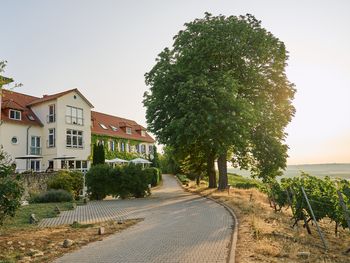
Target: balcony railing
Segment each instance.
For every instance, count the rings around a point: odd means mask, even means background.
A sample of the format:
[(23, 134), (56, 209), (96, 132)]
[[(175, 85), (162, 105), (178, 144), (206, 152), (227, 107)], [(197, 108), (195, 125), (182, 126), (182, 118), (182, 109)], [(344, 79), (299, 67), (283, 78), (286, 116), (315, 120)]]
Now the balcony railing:
[(30, 154), (33, 155), (41, 155), (42, 151), (41, 147), (30, 147)]

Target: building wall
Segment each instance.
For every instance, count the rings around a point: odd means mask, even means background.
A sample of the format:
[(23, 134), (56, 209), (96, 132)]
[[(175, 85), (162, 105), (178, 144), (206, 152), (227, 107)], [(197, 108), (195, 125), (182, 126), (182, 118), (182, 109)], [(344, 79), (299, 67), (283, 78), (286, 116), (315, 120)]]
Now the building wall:
[[(30, 153), (29, 151), (31, 136), (37, 136), (42, 137), (42, 128), (38, 126), (30, 126), (12, 123), (3, 122), (0, 127), (1, 131), (0, 141), (0, 145), (2, 145), (5, 152), (7, 152), (16, 163), (17, 170), (23, 171), (28, 169), (26, 160), (15, 159), (15, 157), (23, 156)], [(14, 137), (18, 138), (17, 139), (17, 143), (15, 144), (10, 140)], [(43, 166), (44, 162), (41, 162), (41, 168), (45, 169)], [(27, 128), (28, 130), (28, 140), (27, 137)]]
[(55, 147), (48, 147), (49, 133), (49, 129), (54, 128), (55, 128), (57, 133), (57, 122), (49, 123), (48, 122), (49, 109), (49, 105), (55, 104), (57, 111), (57, 102), (58, 101), (54, 100), (52, 101), (46, 102), (32, 106), (31, 108), (32, 110), (39, 119), (43, 125), (42, 130), (42, 152), (44, 167), (44, 169), (47, 169), (48, 165), (48, 161), (53, 159), (53, 158), (57, 156), (57, 148)]
[[(67, 155), (76, 157), (75, 160), (88, 160), (90, 155), (91, 149), (91, 107), (87, 104), (85, 100), (79, 96), (79, 94), (75, 92), (72, 92), (57, 99), (56, 115), (56, 120), (58, 128), (56, 132), (56, 139), (57, 155), (60, 156)], [(83, 148), (68, 148), (66, 145), (66, 133), (67, 129), (78, 130), (83, 132)], [(67, 105), (74, 107), (83, 109), (83, 125), (72, 124), (66, 123), (66, 109)]]

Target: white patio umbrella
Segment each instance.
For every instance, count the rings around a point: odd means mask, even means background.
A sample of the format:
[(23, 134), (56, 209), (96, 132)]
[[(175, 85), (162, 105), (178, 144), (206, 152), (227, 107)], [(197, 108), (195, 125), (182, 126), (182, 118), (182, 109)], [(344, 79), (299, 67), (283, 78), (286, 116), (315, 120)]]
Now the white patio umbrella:
[(116, 158), (109, 160), (105, 160), (105, 163), (128, 163), (129, 161), (118, 158)]
[(141, 158), (136, 158), (130, 161), (131, 162), (132, 162), (136, 164), (149, 164), (153, 163), (145, 159)]

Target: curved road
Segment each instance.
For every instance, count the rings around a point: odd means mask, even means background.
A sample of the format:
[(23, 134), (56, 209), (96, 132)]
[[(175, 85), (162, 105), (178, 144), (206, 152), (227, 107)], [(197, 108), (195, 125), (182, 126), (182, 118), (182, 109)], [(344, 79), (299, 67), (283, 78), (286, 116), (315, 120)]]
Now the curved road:
[(125, 263), (130, 262), (134, 263), (141, 262), (227, 262), (232, 231), (233, 220), (231, 216), (223, 207), (212, 201), (183, 191), (174, 178), (169, 175), (163, 175), (163, 186), (153, 192), (151, 198), (111, 201), (123, 211), (127, 211), (123, 217), (128, 218), (145, 218), (145, 220), (119, 233), (108, 237), (102, 241), (92, 243), (75, 252), (67, 254), (54, 262), (120, 262)]

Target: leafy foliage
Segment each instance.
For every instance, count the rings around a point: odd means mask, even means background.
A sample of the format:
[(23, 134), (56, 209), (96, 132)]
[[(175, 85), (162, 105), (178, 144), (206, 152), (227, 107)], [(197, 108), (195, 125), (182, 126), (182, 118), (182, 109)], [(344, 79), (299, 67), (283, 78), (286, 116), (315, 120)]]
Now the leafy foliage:
[(93, 165), (104, 164), (105, 162), (105, 154), (104, 147), (102, 143), (98, 143), (93, 145)]
[(283, 142), (285, 138), (284, 128), (290, 121), (294, 113), (294, 108), (291, 103), (295, 91), (285, 74), (286, 61), (288, 57), (284, 44), (261, 26), (261, 22), (251, 15), (241, 16), (213, 16), (207, 13), (204, 17), (185, 24), (185, 29), (180, 31), (175, 37), (172, 49), (166, 48), (159, 54), (156, 65), (146, 75), (146, 84), (150, 86), (150, 91), (144, 94), (144, 104), (147, 110), (146, 114), (149, 130), (155, 134), (160, 143), (170, 146), (184, 159), (191, 154), (197, 157), (201, 155), (205, 156), (210, 187), (216, 187), (214, 160), (220, 155), (219, 173), (220, 171), (219, 188), (225, 187), (227, 183), (226, 159), (229, 151), (233, 153), (233, 162), (243, 168), (249, 168), (256, 175), (265, 180), (276, 177), (286, 165), (287, 147)]
[(32, 195), (30, 199), (30, 203), (45, 203), (64, 202), (69, 202), (73, 200), (73, 197), (71, 193), (65, 190), (61, 189), (57, 190), (56, 189), (52, 189), (45, 192), (37, 194)]
[(131, 163), (127, 166), (113, 168), (106, 164), (93, 166), (86, 175), (86, 182), (91, 199), (103, 200), (107, 195), (118, 196), (122, 198), (133, 197), (139, 198), (150, 194), (148, 185), (150, 184), (156, 186), (161, 179), (160, 171), (156, 168), (152, 168), (142, 169), (142, 166)]
[(293, 217), (296, 223), (301, 220), (307, 223), (312, 220), (311, 213), (301, 189), (303, 187), (306, 193), (317, 221), (328, 218), (336, 223), (336, 230), (340, 225), (344, 228), (348, 227), (345, 219), (344, 212), (341, 207), (337, 192), (338, 190), (342, 192), (344, 200), (349, 210), (350, 206), (350, 196), (347, 190), (350, 186), (350, 182), (346, 180), (337, 181), (331, 180), (330, 176), (323, 179), (303, 173), (302, 173), (300, 177), (288, 178), (283, 179), (280, 184), (276, 181), (269, 185), (270, 190), (269, 195), (272, 200), (276, 205), (274, 207), (279, 206), (279, 211), (282, 207), (291, 206), (293, 213)]
[(82, 173), (78, 171), (74, 171), (60, 170), (57, 174), (48, 181), (48, 189), (62, 189), (72, 193), (75, 199), (78, 199), (79, 195), (81, 192), (83, 188), (83, 175)]
[(10, 159), (6, 153), (0, 148), (0, 225), (2, 225), (6, 217), (10, 216), (14, 216), (16, 211), (20, 206), (20, 200), (22, 196), (24, 190), (22, 185), (19, 179), (19, 177), (14, 175), (14, 167), (12, 164)]

